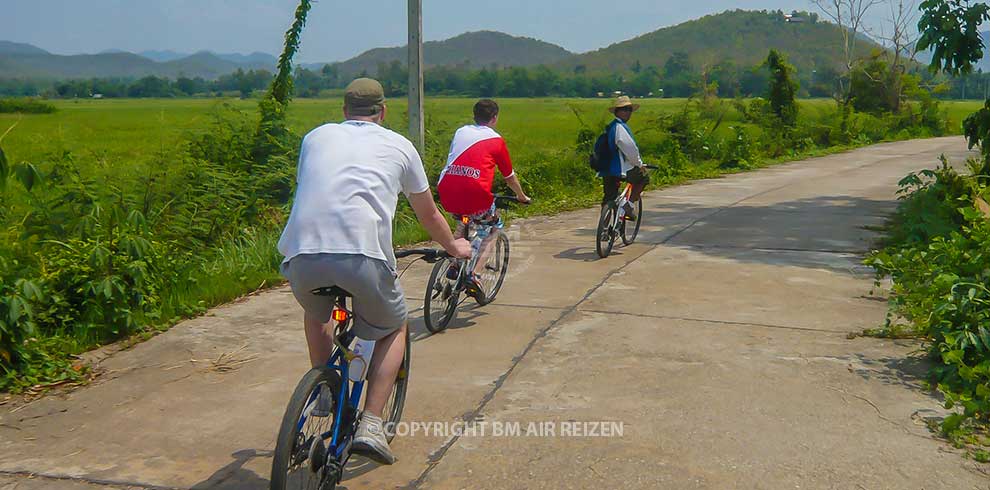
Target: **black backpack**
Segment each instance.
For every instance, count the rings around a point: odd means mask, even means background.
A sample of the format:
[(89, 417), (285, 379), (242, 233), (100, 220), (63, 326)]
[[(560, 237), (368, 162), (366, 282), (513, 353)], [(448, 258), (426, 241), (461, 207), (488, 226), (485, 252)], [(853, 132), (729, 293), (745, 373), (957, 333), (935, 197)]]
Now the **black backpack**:
[(611, 165), (612, 157), (612, 152), (609, 144), (608, 131), (608, 127), (599, 137), (595, 142), (592, 153), (589, 159), (589, 164), (592, 169), (598, 172), (604, 172), (608, 170)]

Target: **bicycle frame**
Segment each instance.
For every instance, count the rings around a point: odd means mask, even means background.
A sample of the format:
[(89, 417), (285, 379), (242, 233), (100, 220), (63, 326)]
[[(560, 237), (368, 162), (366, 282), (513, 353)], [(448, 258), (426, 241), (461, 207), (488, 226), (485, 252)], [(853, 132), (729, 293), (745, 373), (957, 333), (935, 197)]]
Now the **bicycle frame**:
[(497, 234), (502, 232), (499, 222), (493, 223), (487, 223), (474, 220), (467, 216), (461, 216), (461, 222), (464, 226), (464, 239), (469, 239), (473, 230), (477, 231), (477, 227), (484, 226), (491, 228), (487, 235), (484, 238), (476, 234), (474, 239), (471, 240), (472, 248), (475, 249), (475, 243), (479, 242), (476, 249), (478, 253), (472, 253), (471, 259), (455, 259), (459, 267), (458, 278), (454, 286), (459, 290), (467, 288), (464, 280), (466, 270), (470, 271), (474, 270), (477, 265), (481, 255), (481, 243), (488, 237), (495, 236), (497, 239)]
[[(625, 189), (617, 197), (614, 202), (616, 209), (620, 210), (624, 207), (626, 203), (630, 201), (633, 187), (631, 183), (625, 181)], [(612, 217), (610, 229), (614, 230), (618, 227), (619, 219), (619, 213), (615, 212)]]
[[(325, 441), (330, 438), (329, 450), (335, 459), (340, 460), (349, 446), (350, 439), (344, 440), (341, 430), (345, 422), (349, 424), (353, 422), (353, 415), (358, 414), (358, 409), (366, 380), (355, 382), (349, 378), (350, 360), (353, 355), (351, 351), (345, 347), (354, 340), (355, 335), (350, 329), (353, 314), (346, 307), (346, 299), (341, 297), (334, 300), (335, 309), (343, 310), (346, 314), (347, 318), (342, 326), (338, 326), (339, 334), (335, 334), (336, 339), (334, 343), (337, 347), (333, 352), (325, 367), (339, 372), (341, 377), (341, 389), (335, 401), (334, 423), (331, 430), (320, 434), (320, 438)], [(301, 431), (308, 417), (304, 412), (297, 425), (297, 431)], [(319, 395), (319, 391), (314, 391), (307, 405), (312, 404)], [(344, 419), (345, 411), (350, 415), (349, 420)], [(347, 462), (339, 461), (342, 465)]]

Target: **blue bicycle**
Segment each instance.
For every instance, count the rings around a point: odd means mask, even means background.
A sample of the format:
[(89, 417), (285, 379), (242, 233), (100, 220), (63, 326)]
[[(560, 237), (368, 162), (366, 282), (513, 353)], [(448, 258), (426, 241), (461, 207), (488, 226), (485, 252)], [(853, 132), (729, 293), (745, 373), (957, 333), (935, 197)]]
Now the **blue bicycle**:
[[(312, 369), (303, 376), (292, 395), (282, 420), (273, 457), (270, 490), (305, 489), (332, 490), (342, 479), (345, 466), (351, 455), (350, 448), (356, 429), (365, 382), (362, 375), (359, 382), (351, 379), (351, 362), (357, 357), (352, 350), (356, 338), (351, 329), (352, 317), (350, 308), (351, 294), (336, 286), (316, 289), (312, 293), (332, 297), (334, 306), (331, 317), (334, 348), (326, 366)], [(393, 440), (395, 424), (399, 422), (405, 401), (410, 369), (410, 340), (407, 334), (405, 354), (392, 392), (383, 411), (383, 421), (388, 432), (388, 441)], [(444, 251), (432, 249), (396, 251), (397, 258), (419, 255), (425, 262), (434, 263), (449, 256)], [(310, 416), (323, 390), (329, 390), (332, 409), (328, 417)]]

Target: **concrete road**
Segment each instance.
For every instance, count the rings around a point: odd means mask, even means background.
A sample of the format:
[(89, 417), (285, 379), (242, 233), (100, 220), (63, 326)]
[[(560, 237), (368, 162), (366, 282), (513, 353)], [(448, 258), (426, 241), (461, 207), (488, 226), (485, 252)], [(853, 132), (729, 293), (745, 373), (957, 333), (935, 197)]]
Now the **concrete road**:
[[(481, 309), (466, 308), (446, 333), (429, 337), (415, 311), (412, 378), (404, 420), (421, 423), (416, 434), (397, 437), (394, 448), (401, 460), (390, 468), (352, 461), (344, 485), (347, 489), (414, 488), (447, 489), (723, 488), (962, 489), (990, 488), (987, 470), (931, 436), (923, 420), (939, 413), (939, 401), (921, 387), (924, 368), (915, 343), (846, 336), (882, 323), (887, 305), (870, 294), (874, 280), (859, 261), (874, 236), (870, 229), (895, 207), (896, 182), (909, 171), (935, 166), (940, 153), (961, 162), (966, 154), (962, 138), (948, 138), (879, 145), (847, 153), (667, 189), (646, 195), (646, 216), (639, 242), (599, 261), (594, 254), (595, 209), (514, 223), (512, 271), (497, 302)], [(292, 388), (306, 368), (300, 312), (287, 288), (279, 288), (227, 305), (102, 362), (105, 373), (95, 384), (66, 395), (42, 399), (0, 414), (0, 488), (73, 490), (109, 488), (266, 489), (277, 424)], [(416, 264), (402, 278), (413, 308), (419, 306), (428, 268)]]

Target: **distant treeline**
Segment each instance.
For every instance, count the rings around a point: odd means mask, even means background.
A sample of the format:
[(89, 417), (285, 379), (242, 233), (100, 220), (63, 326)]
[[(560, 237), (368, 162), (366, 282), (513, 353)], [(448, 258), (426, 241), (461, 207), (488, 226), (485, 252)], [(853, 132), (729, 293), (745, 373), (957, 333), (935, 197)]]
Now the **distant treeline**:
[[(662, 66), (644, 65), (636, 61), (627, 71), (619, 73), (591, 73), (583, 66), (563, 70), (541, 65), (533, 67), (486, 67), (478, 69), (469, 66), (435, 67), (426, 70), (424, 74), (424, 90), (431, 95), (461, 95), (483, 97), (595, 97), (619, 91), (635, 96), (674, 97), (686, 97), (699, 92), (702, 87), (716, 84), (719, 96), (728, 97), (764, 95), (770, 74), (763, 66), (739, 66), (728, 60), (704, 69), (694, 66), (686, 53), (674, 53)], [(317, 96), (327, 90), (342, 88), (353, 76), (341, 76), (336, 65), (327, 65), (320, 70), (296, 69), (295, 88), (297, 95), (305, 97)], [(408, 88), (408, 71), (402, 63), (394, 61), (388, 64), (381, 63), (375, 73), (363, 72), (354, 76), (372, 76), (381, 81), (388, 94), (394, 96), (406, 95)], [(805, 83), (802, 95), (820, 97), (829, 96), (836, 90), (839, 73), (835, 70), (821, 70)]]
[[(595, 97), (619, 91), (641, 97), (687, 97), (703, 90), (715, 90), (720, 97), (748, 97), (764, 95), (770, 74), (764, 66), (740, 66), (728, 60), (704, 67), (694, 66), (686, 53), (673, 53), (662, 66), (643, 65), (636, 61), (623, 73), (589, 73), (583, 65), (565, 71), (541, 65), (534, 67), (487, 67), (475, 70), (468, 66), (432, 67), (424, 73), (425, 92), (430, 95), (493, 97)], [(224, 96), (236, 93), (246, 98), (270, 85), (272, 74), (265, 70), (238, 71), (215, 80), (184, 77), (173, 79), (150, 76), (138, 79), (94, 79), (55, 81), (0, 79), (0, 96), (67, 98), (86, 98)], [(341, 76), (338, 65), (329, 63), (318, 70), (297, 67), (294, 79), (295, 95), (301, 97), (318, 97), (343, 88), (355, 76), (377, 77), (391, 97), (406, 95), (408, 88), (408, 70), (399, 61), (388, 64), (382, 63), (374, 73)], [(982, 98), (990, 86), (990, 75), (979, 73), (960, 78), (935, 80), (926, 71), (918, 71), (923, 84), (940, 87), (934, 93), (944, 98)], [(840, 73), (830, 66), (797, 75), (801, 97), (830, 97), (838, 91)]]
[(8, 79), (0, 79), (0, 96), (15, 97), (88, 98), (96, 96), (110, 98), (180, 97), (202, 95), (224, 95), (234, 91), (244, 96), (250, 96), (254, 91), (266, 89), (274, 76), (267, 70), (238, 70), (234, 73), (222, 76), (215, 80), (206, 80), (200, 77), (180, 77), (173, 79), (154, 76), (148, 76), (138, 79), (108, 78), (80, 79), (60, 81), (51, 81)]

